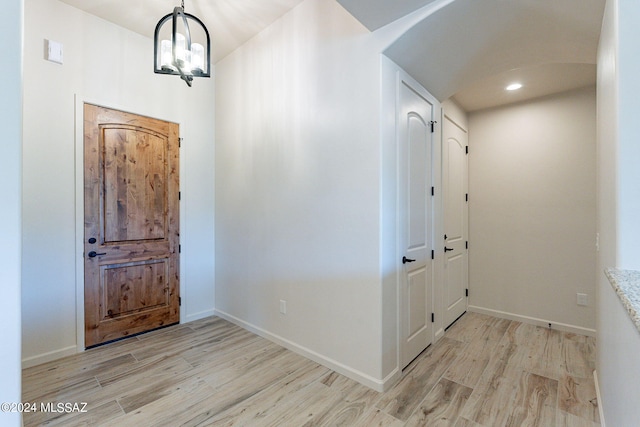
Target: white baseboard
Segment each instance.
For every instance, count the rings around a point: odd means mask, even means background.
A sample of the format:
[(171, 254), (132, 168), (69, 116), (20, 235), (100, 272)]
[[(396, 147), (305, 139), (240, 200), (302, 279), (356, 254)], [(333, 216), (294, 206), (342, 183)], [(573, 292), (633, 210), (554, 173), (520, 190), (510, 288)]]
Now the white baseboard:
[(184, 316), (180, 323), (187, 323), (202, 319), (208, 317), (214, 316), (216, 313), (214, 309), (209, 309), (211, 310), (206, 310), (192, 314)]
[(396, 367), (389, 375), (382, 380), (382, 389), (380, 390), (373, 388), (377, 391), (387, 392), (391, 388), (401, 379), (402, 375), (402, 370)]
[(76, 344), (65, 348), (48, 352), (33, 356), (28, 357), (22, 360), (22, 367), (23, 369), (32, 367), (68, 356), (76, 354), (78, 351)]
[(216, 315), (277, 344), (318, 363), (343, 375), (377, 391), (382, 392), (391, 387), (397, 381), (401, 374), (401, 371), (395, 370), (385, 378), (381, 380), (377, 379), (309, 349), (263, 329), (234, 316), (216, 309), (214, 314)]
[(596, 332), (595, 330), (578, 326), (556, 322), (551, 320), (547, 320), (543, 319), (520, 315), (476, 306), (468, 305), (468, 311), (484, 314), (500, 318), (519, 321), (523, 323), (531, 324), (547, 328), (551, 323), (551, 328), (554, 329), (572, 333), (594, 337)]
[(606, 425), (604, 417), (602, 400), (599, 385), (597, 373), (598, 372), (594, 370), (594, 378), (596, 394), (597, 401), (600, 420), (600, 426), (602, 427), (606, 427)]

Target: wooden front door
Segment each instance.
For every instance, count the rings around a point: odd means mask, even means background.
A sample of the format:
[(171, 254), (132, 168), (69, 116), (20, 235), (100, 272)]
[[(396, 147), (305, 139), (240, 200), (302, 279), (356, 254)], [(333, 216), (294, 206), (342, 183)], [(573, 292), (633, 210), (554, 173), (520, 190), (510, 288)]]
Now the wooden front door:
[(85, 301), (85, 347), (92, 346), (178, 322), (179, 314), (179, 126), (175, 124), (93, 105), (84, 104), (84, 197), (85, 219), (84, 239)]

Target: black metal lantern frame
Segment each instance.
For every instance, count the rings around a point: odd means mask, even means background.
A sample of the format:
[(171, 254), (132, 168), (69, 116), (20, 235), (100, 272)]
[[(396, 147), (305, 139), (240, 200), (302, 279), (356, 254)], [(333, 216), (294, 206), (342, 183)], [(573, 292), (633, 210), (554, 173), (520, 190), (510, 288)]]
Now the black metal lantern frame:
[[(184, 2), (181, 7), (175, 7), (173, 12), (163, 17), (156, 25), (154, 36), (154, 72), (160, 74), (179, 75), (191, 88), (193, 77), (210, 77), (210, 38), (208, 30), (202, 21), (193, 15), (184, 12)], [(189, 22), (196, 26), (200, 27), (206, 36), (206, 47), (192, 43)], [(168, 21), (172, 22), (171, 40), (160, 40), (160, 35), (162, 28)], [(178, 32), (178, 22), (182, 20), (184, 35)]]

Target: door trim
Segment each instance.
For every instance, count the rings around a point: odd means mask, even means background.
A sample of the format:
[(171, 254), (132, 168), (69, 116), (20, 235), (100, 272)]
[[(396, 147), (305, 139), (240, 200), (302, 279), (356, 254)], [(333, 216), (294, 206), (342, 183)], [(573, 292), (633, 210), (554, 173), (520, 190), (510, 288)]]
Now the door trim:
[[(74, 129), (75, 181), (74, 196), (75, 206), (75, 274), (76, 296), (76, 353), (85, 352), (85, 338), (84, 281), (84, 168), (84, 104), (87, 103), (133, 114), (145, 116), (164, 121), (179, 124), (173, 120), (154, 114), (149, 114), (145, 111), (132, 111), (127, 107), (90, 98), (76, 93), (74, 97), (75, 115)], [(184, 314), (184, 306), (180, 306), (180, 323), (183, 323)], [(179, 260), (179, 269), (180, 279), (182, 279), (182, 256)], [(184, 285), (180, 289), (181, 297), (185, 297)], [(179, 219), (180, 228), (183, 228), (183, 214)], [(179, 162), (182, 163), (182, 155)]]

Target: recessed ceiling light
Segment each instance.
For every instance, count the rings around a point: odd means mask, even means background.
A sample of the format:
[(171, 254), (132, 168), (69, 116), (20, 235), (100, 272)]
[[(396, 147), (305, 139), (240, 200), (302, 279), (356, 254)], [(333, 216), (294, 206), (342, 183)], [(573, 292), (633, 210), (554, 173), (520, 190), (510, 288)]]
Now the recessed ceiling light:
[(522, 88), (522, 84), (518, 83), (513, 83), (506, 87), (506, 90), (509, 91), (514, 91), (519, 89)]

